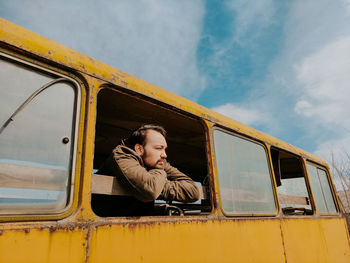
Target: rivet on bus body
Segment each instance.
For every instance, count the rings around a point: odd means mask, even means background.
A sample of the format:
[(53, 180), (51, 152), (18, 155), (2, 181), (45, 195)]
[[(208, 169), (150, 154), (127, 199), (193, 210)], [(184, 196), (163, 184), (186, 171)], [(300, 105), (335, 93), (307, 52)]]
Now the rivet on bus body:
[(62, 140), (63, 145), (64, 144), (68, 144), (70, 140), (69, 139), (68, 137), (64, 137)]

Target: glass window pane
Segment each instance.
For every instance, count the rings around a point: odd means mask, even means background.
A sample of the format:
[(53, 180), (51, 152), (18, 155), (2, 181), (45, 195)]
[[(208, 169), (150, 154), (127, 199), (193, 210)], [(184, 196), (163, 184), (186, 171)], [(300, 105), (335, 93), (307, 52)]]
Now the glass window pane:
[(215, 150), (219, 179), (221, 199), (221, 205), (226, 214), (270, 214), (275, 213), (276, 209), (269, 169), (265, 150), (261, 145), (254, 143), (218, 130), (214, 130), (214, 136)]
[(307, 164), (307, 168), (311, 186), (313, 195), (314, 197), (317, 208), (320, 213), (324, 213), (327, 212), (327, 208), (325, 200), (322, 193), (322, 187), (318, 176), (317, 169), (316, 167), (311, 165)]
[(331, 190), (327, 175), (325, 171), (321, 169), (318, 168), (317, 170), (321, 185), (325, 202), (327, 207), (328, 213), (332, 214), (337, 213), (336, 205), (335, 204)]
[(314, 166), (310, 164), (307, 164), (307, 168), (311, 185), (312, 190), (315, 200), (318, 211), (322, 214), (332, 214), (337, 213), (336, 205), (335, 204), (326, 172), (325, 171)]
[[(68, 193), (73, 147), (73, 127), (76, 92), (74, 86), (67, 83), (56, 83), (39, 94), (17, 114), (0, 135), (0, 213), (4, 214), (11, 213), (32, 213), (44, 211), (56, 211), (65, 207), (68, 200)], [(0, 125), (2, 126), (23, 102), (42, 86), (57, 78), (34, 71), (28, 67), (0, 59)], [(63, 143), (62, 139), (68, 137), (69, 143)]]

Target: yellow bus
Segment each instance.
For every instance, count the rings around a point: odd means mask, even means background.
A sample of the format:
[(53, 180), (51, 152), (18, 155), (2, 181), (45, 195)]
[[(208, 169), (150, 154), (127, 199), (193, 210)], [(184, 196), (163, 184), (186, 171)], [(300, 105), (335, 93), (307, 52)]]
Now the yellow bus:
[[(350, 262), (350, 245), (347, 225), (342, 213), (327, 163), (311, 154), (192, 102), (36, 34), (0, 18), (0, 241), (0, 262), (224, 262)], [(97, 170), (114, 147), (136, 127), (145, 123), (161, 124), (168, 131), (168, 161), (194, 180), (201, 191), (201, 200), (188, 204), (156, 200), (154, 216), (114, 216), (113, 197), (127, 195), (113, 177), (95, 174)], [(101, 196), (110, 196), (109, 202), (99, 202)]]

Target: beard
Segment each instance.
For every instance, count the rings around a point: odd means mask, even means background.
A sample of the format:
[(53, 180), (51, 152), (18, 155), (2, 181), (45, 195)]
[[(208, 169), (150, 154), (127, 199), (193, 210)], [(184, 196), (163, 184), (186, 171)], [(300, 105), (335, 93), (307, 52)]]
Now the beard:
[(163, 169), (166, 160), (165, 158), (161, 158), (151, 163), (150, 163), (146, 161), (148, 156), (148, 153), (145, 148), (142, 156), (141, 157), (145, 166), (148, 169), (146, 170), (155, 169)]

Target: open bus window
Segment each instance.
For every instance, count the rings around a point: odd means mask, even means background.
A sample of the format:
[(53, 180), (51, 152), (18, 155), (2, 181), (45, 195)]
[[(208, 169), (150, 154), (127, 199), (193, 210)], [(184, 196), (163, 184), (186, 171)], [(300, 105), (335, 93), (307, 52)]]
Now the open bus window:
[(332, 192), (330, 184), (326, 171), (317, 167), (313, 164), (307, 163), (307, 169), (310, 181), (311, 187), (315, 201), (317, 209), (320, 214), (336, 214), (337, 210)]
[(225, 132), (217, 129), (214, 132), (214, 143), (220, 189), (221, 205), (225, 214), (230, 215), (243, 214), (253, 215), (251, 214), (270, 215), (276, 213), (276, 208), (267, 154), (265, 148), (259, 144)]
[(308, 190), (306, 183), (304, 170), (301, 162), (300, 158), (296, 156), (283, 151), (272, 148), (271, 151), (273, 166), (275, 174), (277, 185), (277, 190), (282, 210), (284, 214), (291, 215), (312, 215), (313, 211), (311, 205)]
[[(123, 93), (117, 90), (110, 88), (104, 88), (98, 93), (94, 163), (94, 172), (96, 173), (115, 147), (121, 143), (121, 140), (127, 138), (134, 129), (144, 124), (155, 124), (163, 126), (167, 132), (167, 160), (175, 167), (194, 180), (200, 189), (203, 189), (201, 199), (194, 203), (186, 203), (176, 202), (168, 203), (161, 200), (156, 200), (154, 205), (152, 204), (152, 214), (145, 213), (141, 207), (138, 215), (191, 215), (208, 214), (211, 210), (211, 206), (209, 196), (206, 191), (209, 189), (209, 181), (207, 157), (206, 150), (207, 144), (205, 130), (200, 120), (196, 119), (157, 101), (149, 101), (133, 95)], [(95, 214), (102, 217), (121, 216), (128, 216), (123, 213), (123, 200), (127, 198), (130, 193), (127, 189), (123, 188), (114, 176), (93, 174), (92, 183), (92, 193), (91, 202), (92, 208)], [(149, 212), (148, 204), (145, 203), (145, 209)]]
[[(47, 74), (38, 69), (12, 62), (11, 60), (0, 57), (0, 123), (1, 127), (0, 142), (0, 214), (28, 214), (58, 212), (66, 207), (69, 201), (71, 175), (74, 145), (74, 118), (77, 92), (74, 86), (67, 81), (61, 82), (55, 82), (60, 77)], [(53, 84), (48, 86), (48, 82)]]

